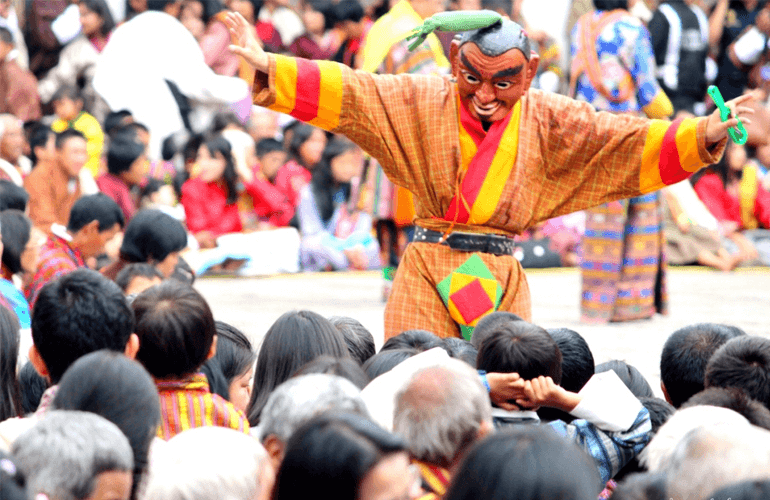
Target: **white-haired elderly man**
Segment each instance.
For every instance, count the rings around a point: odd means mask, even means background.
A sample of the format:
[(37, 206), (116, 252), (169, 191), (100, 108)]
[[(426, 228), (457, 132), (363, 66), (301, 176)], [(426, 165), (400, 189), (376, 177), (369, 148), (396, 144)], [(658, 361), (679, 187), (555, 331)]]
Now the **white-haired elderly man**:
[(11, 114), (5, 113), (0, 115), (0, 177), (11, 181), (18, 186), (22, 186), (23, 182), (23, 177), (31, 171), (31, 161), (23, 155), (25, 141), (22, 120)]
[[(493, 430), (493, 413), (488, 394), (475, 371), (465, 363), (454, 359), (446, 359), (439, 365), (418, 370), (396, 396), (394, 419), (394, 432), (404, 437), (415, 462), (419, 466), (423, 480), (423, 488), (437, 497), (442, 497), (450, 480), (450, 472), (473, 444)], [(554, 431), (577, 444), (593, 458), (605, 483), (649, 442), (651, 427), (649, 413), (613, 373), (593, 378), (579, 394), (571, 393), (554, 384), (550, 378), (542, 377), (522, 383), (522, 392), (518, 401), (528, 408), (544, 406), (554, 407), (569, 412), (579, 418), (570, 424), (560, 421), (547, 423)], [(535, 411), (521, 411), (517, 425), (538, 424), (539, 420)]]
[(234, 430), (220, 427), (203, 427), (185, 431), (172, 438), (155, 452), (143, 500), (269, 500), (275, 479), (275, 471), (264, 449), (255, 438)]
[(256, 435), (265, 448), (277, 471), (284, 456), (285, 446), (291, 436), (303, 423), (320, 414), (331, 411), (357, 414), (369, 418), (367, 407), (360, 395), (361, 391), (348, 380), (338, 376), (326, 374), (311, 374), (292, 378), (278, 386), (270, 396), (262, 412), (259, 426), (255, 429)]
[(132, 485), (133, 455), (128, 440), (116, 425), (96, 414), (72, 411), (51, 411), (33, 427), (21, 435), (13, 444), (12, 455), (20, 471), (25, 475), (28, 494), (32, 498), (50, 500), (127, 500), (131, 497)]

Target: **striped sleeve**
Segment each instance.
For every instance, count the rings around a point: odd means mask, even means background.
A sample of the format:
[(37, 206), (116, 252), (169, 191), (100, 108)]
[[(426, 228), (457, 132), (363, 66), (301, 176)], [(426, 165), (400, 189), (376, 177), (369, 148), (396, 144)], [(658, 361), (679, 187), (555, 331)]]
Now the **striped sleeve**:
[(326, 130), (335, 129), (339, 124), (343, 93), (342, 68), (336, 63), (328, 61), (314, 61), (298, 58), (275, 55), (275, 87), (276, 93), (275, 102), (268, 107), (272, 110), (290, 115), (297, 119)]
[(705, 146), (705, 133), (706, 119), (690, 118), (670, 122), (652, 119), (645, 140), (639, 179), (639, 188), (642, 194), (658, 190), (667, 185), (672, 185), (685, 179), (698, 170), (718, 160), (727, 141), (718, 144), (714, 151), (708, 151)]

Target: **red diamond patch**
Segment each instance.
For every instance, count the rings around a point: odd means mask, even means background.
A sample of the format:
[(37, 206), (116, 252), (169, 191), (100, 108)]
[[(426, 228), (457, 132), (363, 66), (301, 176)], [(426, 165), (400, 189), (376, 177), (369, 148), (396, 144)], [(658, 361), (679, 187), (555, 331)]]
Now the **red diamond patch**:
[(451, 295), (450, 299), (453, 303), (467, 324), (469, 324), (494, 307), (494, 304), (481, 284), (479, 279), (476, 279)]

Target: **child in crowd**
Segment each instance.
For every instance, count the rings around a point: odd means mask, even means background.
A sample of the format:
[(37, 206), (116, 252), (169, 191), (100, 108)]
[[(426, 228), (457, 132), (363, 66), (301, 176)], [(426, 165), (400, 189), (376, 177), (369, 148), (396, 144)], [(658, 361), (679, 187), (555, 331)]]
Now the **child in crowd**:
[(145, 179), (144, 173), (147, 161), (146, 148), (143, 144), (128, 137), (121, 135), (110, 143), (107, 156), (107, 172), (96, 179), (100, 190), (112, 198), (120, 207), (127, 223), (133, 217), (137, 209), (137, 201), (132, 189), (136, 189)]
[(352, 181), (360, 176), (363, 162), (363, 154), (360, 148), (346, 139), (337, 139), (328, 145), (319, 164), (314, 170), (312, 182), (303, 189), (298, 210), (298, 219), (302, 237), (301, 258), (304, 269), (310, 271), (346, 269), (364, 270), (379, 267), (379, 245), (372, 235), (372, 221), (370, 215), (359, 210), (355, 205), (358, 197), (352, 196)]
[[(229, 142), (219, 135), (206, 141), (198, 150), (197, 163), (197, 176), (187, 181), (182, 188), (182, 204), (185, 209), (187, 225), (201, 248), (215, 251), (203, 252), (194, 268), (198, 276), (214, 266), (224, 263), (226, 271), (236, 270), (245, 275), (259, 275), (298, 271), (299, 235), (294, 228), (286, 228), (242, 234), (243, 228), (237, 202), (238, 198), (238, 178)], [(245, 190), (254, 200), (263, 200), (264, 185), (254, 181), (248, 182), (240, 178)], [(289, 210), (288, 204), (283, 201), (283, 210)]]
[(296, 207), (299, 203), (300, 192), (311, 181), (313, 169), (320, 160), (327, 143), (326, 134), (321, 130), (306, 124), (299, 124), (291, 128), (290, 136), (284, 136), (288, 141), (288, 154), (290, 159), (276, 174), (274, 183), (282, 192), (286, 193), (292, 205)]
[(141, 293), (145, 290), (153, 286), (160, 284), (163, 280), (164, 276), (160, 271), (150, 264), (146, 263), (134, 263), (126, 266), (118, 273), (115, 279), (116, 284), (121, 288), (127, 297), (135, 296)]
[(216, 354), (216, 328), (211, 310), (203, 297), (192, 288), (174, 280), (169, 280), (140, 294), (133, 302), (132, 307), (136, 317), (136, 332), (140, 340), (140, 346), (137, 357), (156, 381), (161, 401), (161, 423), (157, 435), (166, 441), (186, 429), (208, 426), (226, 427), (248, 433), (249, 425), (244, 415), (231, 404), (216, 394), (211, 394), (205, 376), (198, 372), (204, 362)]
[(158, 179), (150, 178), (140, 190), (140, 208), (154, 208), (162, 211), (181, 221), (185, 221), (185, 215), (183, 206), (179, 204), (176, 193), (173, 186)]
[(85, 165), (85, 169), (89, 172), (94, 179), (99, 176), (102, 151), (104, 144), (104, 136), (101, 126), (95, 117), (83, 110), (83, 101), (76, 87), (68, 86), (62, 86), (53, 95), (52, 102), (56, 119), (50, 126), (54, 132), (59, 133), (69, 128), (80, 131), (85, 137), (87, 141), (88, 160)]
[(309, 59), (330, 59), (339, 48), (341, 41), (340, 33), (334, 27), (334, 6), (330, 0), (303, 0), (300, 8), (306, 31), (289, 46), (289, 51), (296, 56)]

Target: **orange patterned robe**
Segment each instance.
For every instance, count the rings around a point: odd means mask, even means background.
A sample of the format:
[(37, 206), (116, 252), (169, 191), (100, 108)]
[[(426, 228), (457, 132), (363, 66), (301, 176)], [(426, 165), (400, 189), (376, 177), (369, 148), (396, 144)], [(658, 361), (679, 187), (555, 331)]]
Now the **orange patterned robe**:
[[(708, 150), (705, 145), (705, 119), (689, 119), (672, 123), (593, 111), (590, 105), (557, 95), (530, 89), (515, 108), (479, 193), (464, 215), (468, 222), (454, 224), (454, 231), (515, 235), (537, 222), (612, 201), (651, 192), (688, 177), (692, 172), (717, 161), (723, 152), (725, 141)], [(461, 112), (455, 83), (446, 77), (411, 75), (378, 75), (355, 71), (336, 63), (270, 55), (269, 72), (255, 74), (253, 102), (350, 138), (381, 163), (390, 180), (414, 193), (417, 226), (445, 232), (453, 222), (447, 211), (457, 212), (457, 194), (465, 189), (457, 180), (471, 177), (476, 146), (460, 120)], [(469, 253), (456, 251), (439, 244), (413, 243), (408, 246), (395, 279), (392, 295), (385, 312), (385, 339), (408, 329), (426, 329), (444, 337), (461, 336), (435, 286), (470, 257)], [(477, 253), (504, 291), (498, 308), (531, 319), (531, 304), (527, 282), (519, 262), (513, 256)]]

